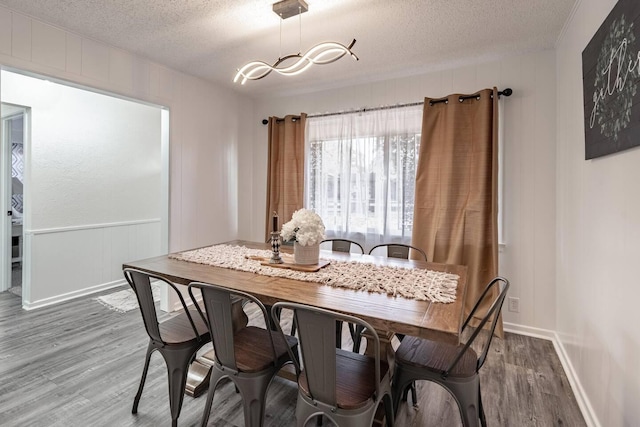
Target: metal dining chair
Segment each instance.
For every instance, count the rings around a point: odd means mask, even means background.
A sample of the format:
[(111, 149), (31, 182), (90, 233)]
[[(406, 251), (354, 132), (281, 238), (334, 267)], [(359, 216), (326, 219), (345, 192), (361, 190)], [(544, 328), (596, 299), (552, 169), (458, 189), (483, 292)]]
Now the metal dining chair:
[[(395, 369), (393, 389), (394, 410), (397, 412), (401, 398), (409, 384), (419, 380), (428, 380), (439, 384), (449, 391), (458, 405), (464, 427), (477, 426), (479, 419), (482, 426), (486, 427), (486, 420), (481, 397), (479, 371), (485, 362), (509, 284), (507, 279), (497, 276), (486, 287), (462, 325), (463, 333), (484, 301), (493, 298), (492, 302), (476, 328), (464, 344), (457, 345), (408, 336), (402, 341), (395, 354)], [(488, 336), (479, 354), (470, 346), (489, 322)]]
[(354, 241), (346, 239), (338, 238), (332, 238), (330, 239), (326, 239), (321, 242), (321, 249), (323, 249), (325, 244), (331, 243), (331, 251), (338, 252), (364, 254), (364, 250), (362, 246), (358, 243)]
[[(382, 248), (386, 248), (386, 256), (392, 258), (410, 259), (409, 258), (410, 251), (420, 254), (420, 260), (424, 261), (428, 261), (426, 253), (421, 249), (410, 245), (397, 243), (386, 243), (374, 246), (369, 252), (369, 255), (374, 255), (377, 249)], [(353, 338), (353, 352), (359, 352), (362, 340), (362, 330), (357, 330), (352, 334)], [(404, 335), (400, 334), (395, 334), (401, 342), (404, 337)]]
[[(207, 398), (202, 419), (202, 427), (207, 425), (216, 388), (220, 380), (227, 378), (233, 382), (241, 395), (243, 402), (245, 426), (258, 427), (263, 425), (267, 390), (273, 378), (284, 365), (296, 357), (298, 342), (296, 338), (268, 329), (252, 326), (236, 329), (233, 324), (232, 306), (237, 298), (244, 298), (257, 305), (262, 313), (265, 325), (269, 325), (271, 317), (263, 304), (252, 295), (211, 284), (192, 282), (188, 287), (188, 292), (202, 319), (208, 323), (214, 350), (215, 358), (211, 373)], [(200, 300), (193, 291), (199, 289), (204, 311), (199, 307)]]
[[(394, 416), (390, 391), (390, 375), (388, 363), (380, 358), (380, 342), (376, 331), (366, 322), (358, 318), (323, 309), (295, 303), (279, 302), (272, 307), (272, 316), (281, 334), (282, 330), (278, 321), (278, 315), (283, 309), (291, 310), (298, 325), (301, 361), (294, 360), (298, 382), (298, 397), (296, 407), (296, 425), (300, 427), (305, 426), (314, 418), (326, 417), (334, 424), (341, 427), (350, 427), (371, 426), (380, 402), (384, 407), (387, 426), (393, 426)], [(346, 322), (358, 325), (371, 331), (374, 348), (374, 356), (363, 355), (336, 348), (335, 322)], [(290, 358), (295, 359), (293, 353)]]
[[(180, 414), (182, 405), (189, 366), (195, 357), (198, 350), (211, 340), (207, 325), (195, 310), (188, 308), (181, 294), (174, 284), (161, 277), (149, 274), (145, 272), (133, 269), (124, 269), (124, 276), (136, 295), (149, 341), (141, 380), (133, 404), (132, 413), (136, 414), (144, 386), (152, 353), (157, 350), (162, 356), (167, 366), (169, 389), (170, 408), (173, 427), (177, 426), (177, 420)], [(159, 324), (151, 287), (151, 279), (165, 283), (170, 291), (177, 295), (182, 307), (182, 312)]]
[(382, 248), (386, 249), (386, 256), (392, 258), (409, 259), (410, 252), (412, 251), (419, 254), (418, 256), (419, 260), (428, 261), (426, 253), (421, 249), (411, 245), (398, 243), (385, 243), (374, 246), (369, 252), (369, 255), (375, 255), (378, 249)]
[[(374, 246), (369, 252), (369, 255), (374, 255), (379, 249), (386, 249), (386, 257), (393, 258), (408, 259), (411, 251), (418, 254), (418, 258), (423, 261), (428, 261), (426, 253), (421, 249), (411, 245), (399, 243), (385, 243)], [(353, 352), (359, 352), (362, 339), (362, 330), (356, 330), (352, 332), (353, 340)], [(411, 383), (407, 390), (410, 390), (414, 406), (417, 406), (417, 392), (415, 383)], [(401, 342), (405, 336), (404, 334), (396, 334), (396, 336)]]
[[(340, 238), (332, 238), (330, 239), (326, 239), (321, 242), (321, 249), (323, 248), (323, 244), (330, 245), (331, 251), (335, 252), (350, 253), (360, 254), (360, 255), (364, 254), (364, 248), (358, 243), (351, 240)], [(342, 322), (338, 322), (336, 325), (336, 335), (337, 339), (336, 342), (337, 348), (342, 348)], [(354, 324), (348, 324), (349, 331), (352, 341), (354, 341), (356, 336), (356, 329)], [(295, 327), (292, 331), (292, 335), (295, 331)]]

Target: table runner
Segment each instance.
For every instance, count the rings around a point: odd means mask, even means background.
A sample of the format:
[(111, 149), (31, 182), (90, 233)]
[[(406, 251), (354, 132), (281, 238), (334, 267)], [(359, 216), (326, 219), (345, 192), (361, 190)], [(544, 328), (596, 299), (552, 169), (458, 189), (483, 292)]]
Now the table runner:
[(168, 255), (172, 259), (209, 265), (276, 277), (281, 277), (304, 281), (319, 283), (330, 286), (379, 293), (419, 300), (443, 303), (455, 302), (458, 275), (424, 269), (377, 265), (363, 262), (330, 260), (330, 264), (317, 272), (304, 272), (287, 269), (270, 267), (247, 257), (261, 257), (270, 258), (272, 252), (268, 250), (253, 249), (242, 246), (222, 244)]

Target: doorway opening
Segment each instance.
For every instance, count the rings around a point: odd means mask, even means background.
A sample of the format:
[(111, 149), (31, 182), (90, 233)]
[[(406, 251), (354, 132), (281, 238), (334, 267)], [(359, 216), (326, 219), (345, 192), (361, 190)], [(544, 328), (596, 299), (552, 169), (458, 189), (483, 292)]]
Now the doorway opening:
[(8, 290), (18, 296), (22, 297), (22, 268), (24, 193), (24, 144), (27, 133), (27, 107), (3, 103), (0, 106), (0, 116), (2, 120), (3, 138), (5, 142), (2, 149), (4, 177), (9, 183), (7, 191), (10, 198), (10, 203), (7, 207), (7, 214), (11, 219), (10, 247), (9, 251), (8, 276), (4, 281), (3, 290)]
[[(125, 285), (121, 267), (126, 261), (151, 257), (168, 251), (169, 178), (169, 111), (163, 107), (24, 72), (4, 70), (0, 67), (2, 106), (2, 149), (0, 153), (0, 213), (6, 217), (0, 221), (0, 291), (22, 291), (22, 308), (30, 310)], [(18, 167), (20, 154), (23, 158), (22, 180), (19, 171), (12, 171), (12, 163)]]

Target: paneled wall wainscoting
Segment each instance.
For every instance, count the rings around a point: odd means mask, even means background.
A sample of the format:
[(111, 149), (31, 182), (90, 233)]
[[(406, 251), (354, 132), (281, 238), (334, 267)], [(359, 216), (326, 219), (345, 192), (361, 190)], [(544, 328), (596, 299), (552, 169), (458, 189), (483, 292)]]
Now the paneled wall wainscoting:
[[(122, 266), (123, 262), (160, 255), (161, 249), (161, 220), (156, 218), (146, 220), (35, 230), (26, 230), (24, 250), (27, 255), (24, 266), (26, 273), (23, 288), (23, 307), (27, 310), (46, 306), (118, 286), (123, 284)], [(37, 287), (30, 288), (32, 283), (39, 283)]]

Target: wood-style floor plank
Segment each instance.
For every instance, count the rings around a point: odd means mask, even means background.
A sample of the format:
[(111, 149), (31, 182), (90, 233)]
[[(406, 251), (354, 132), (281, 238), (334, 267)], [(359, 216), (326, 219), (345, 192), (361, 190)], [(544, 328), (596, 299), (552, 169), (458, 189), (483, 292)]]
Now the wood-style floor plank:
[[(138, 310), (123, 314), (111, 311), (95, 301), (95, 295), (31, 311), (22, 311), (20, 298), (8, 292), (0, 293), (0, 426), (169, 426), (170, 422), (166, 368), (160, 355), (154, 354), (137, 415), (131, 415), (131, 408), (142, 370), (147, 339)], [(505, 339), (494, 339), (487, 361), (481, 372), (483, 399), (489, 426), (581, 426), (585, 425), (565, 374), (550, 342), (507, 333)], [(460, 417), (454, 399), (437, 384), (418, 381), (419, 409), (405, 403), (399, 408), (396, 426), (461, 426)], [(265, 426), (293, 426), (297, 391), (294, 383), (276, 377), (268, 392)], [(241, 399), (230, 382), (224, 382), (216, 391), (209, 426), (227, 427), (244, 425)], [(195, 399), (185, 395), (179, 426), (199, 426), (205, 401), (205, 396)], [(254, 308), (248, 304), (250, 323), (260, 324)], [(343, 344), (346, 349), (352, 344), (345, 327)]]

